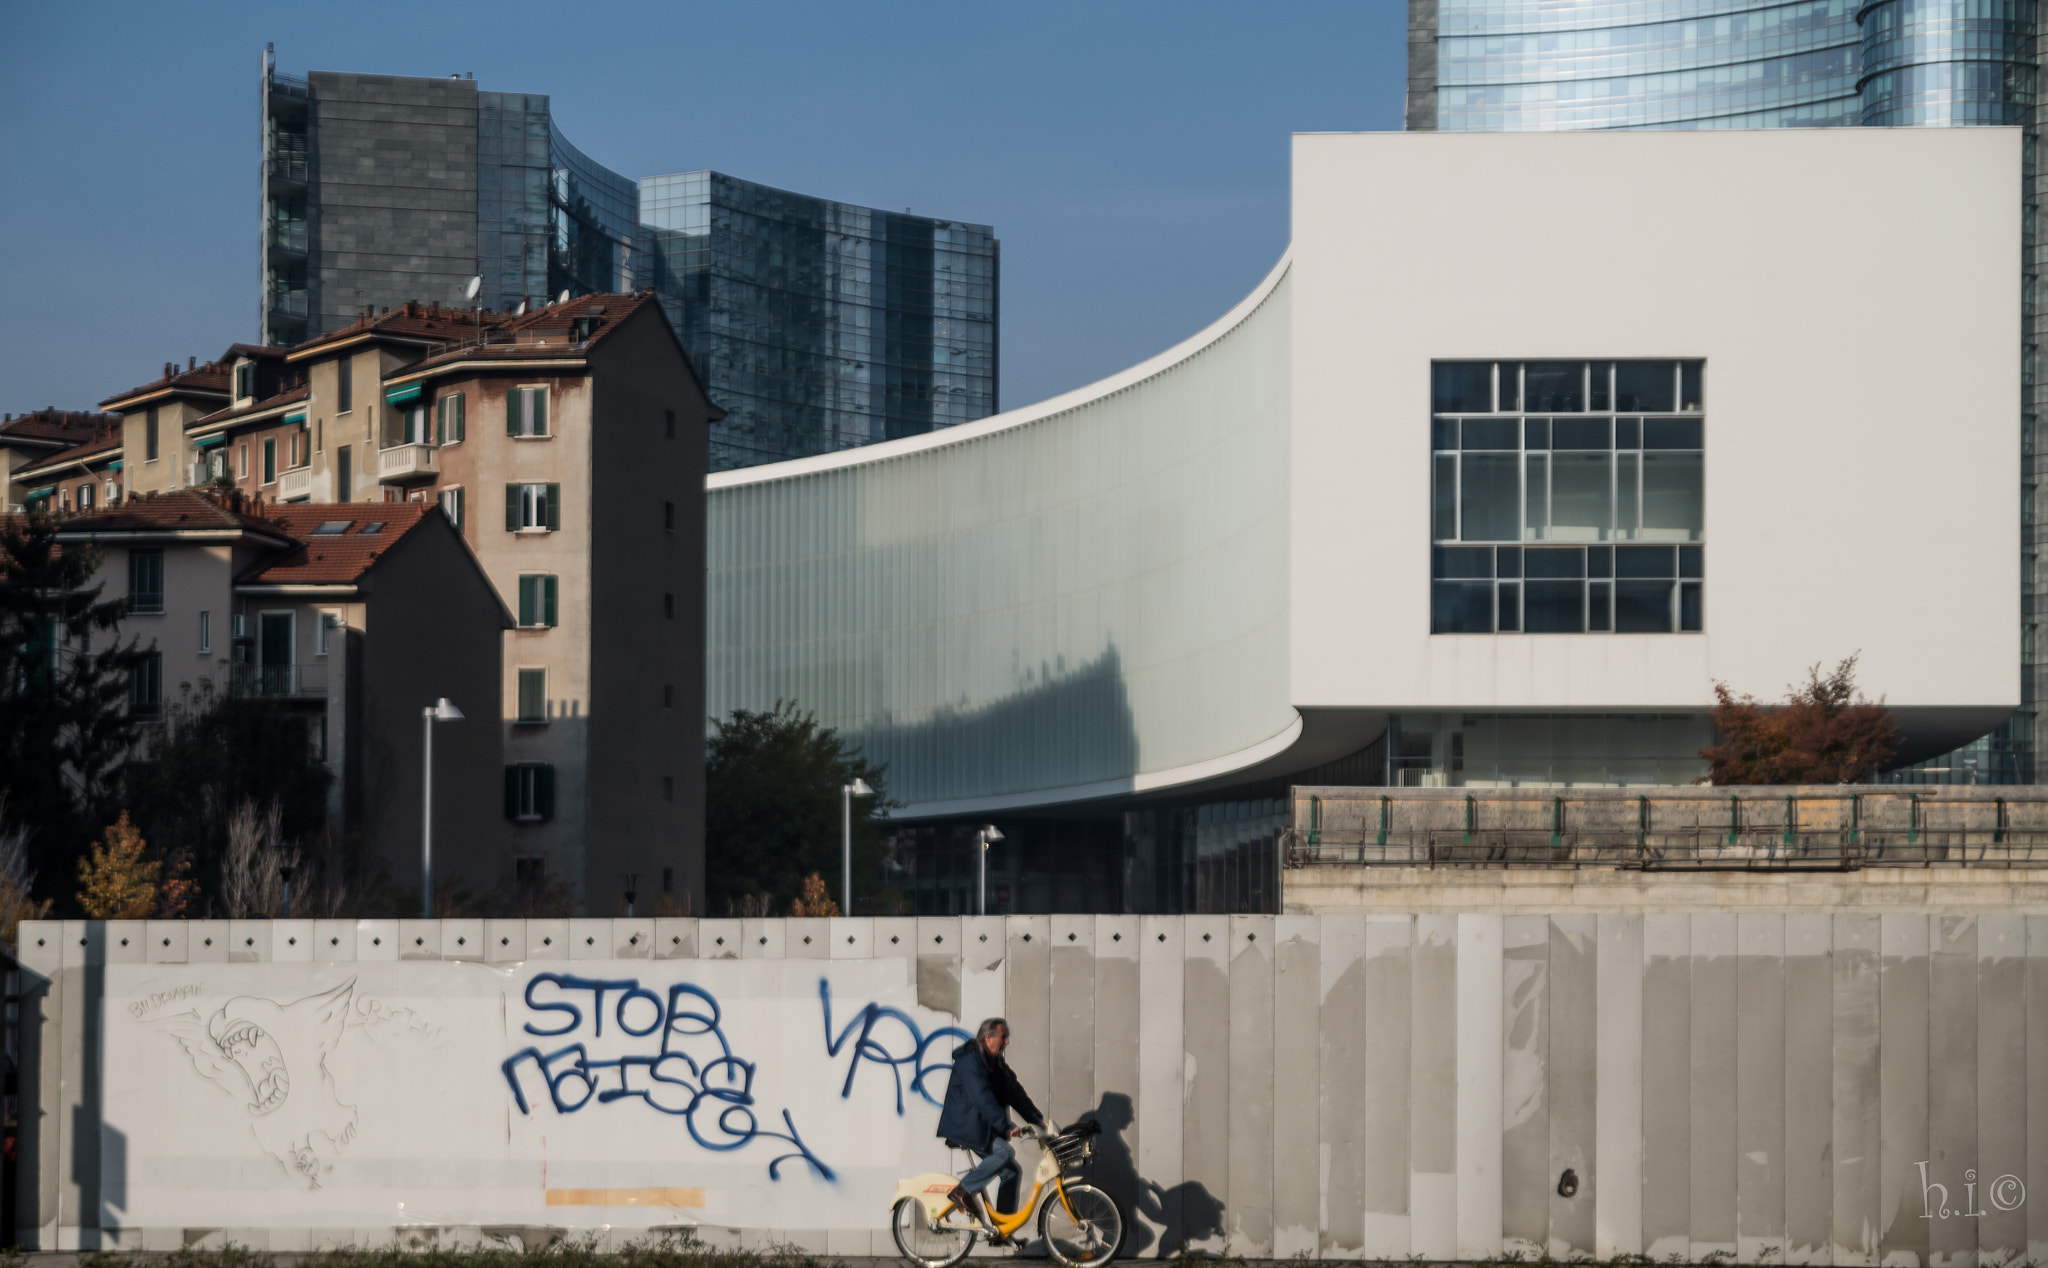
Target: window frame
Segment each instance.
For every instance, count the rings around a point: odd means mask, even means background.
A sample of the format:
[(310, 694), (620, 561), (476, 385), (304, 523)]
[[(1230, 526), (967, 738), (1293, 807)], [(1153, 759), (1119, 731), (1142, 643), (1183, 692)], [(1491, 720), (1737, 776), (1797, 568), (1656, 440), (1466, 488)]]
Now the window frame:
[(507, 483), (506, 529), (516, 533), (551, 533), (560, 531), (560, 483), (523, 481)]
[[(126, 610), (128, 615), (163, 615), (165, 608), (165, 551), (160, 547), (133, 547), (128, 550), (128, 576), (129, 583)], [(153, 561), (155, 587), (153, 604), (146, 601), (138, 602), (137, 596), (152, 594), (139, 585), (146, 561)]]
[(437, 499), (443, 514), (459, 533), (464, 527), (463, 518), (465, 511), (465, 485), (449, 485), (439, 489)]
[(144, 652), (131, 669), (129, 675), (129, 711), (132, 717), (148, 720), (160, 720), (163, 715), (162, 684), (162, 654), (155, 646)]
[[(547, 681), (548, 671), (545, 666), (517, 666), (515, 670), (515, 695), (514, 724), (522, 726), (545, 726), (550, 720), (547, 713)], [(527, 695), (529, 683), (534, 684), (536, 692), (536, 712), (529, 714), (527, 710)]]
[(207, 654), (211, 652), (211, 610), (201, 610), (198, 614), (198, 653)]
[(553, 819), (555, 808), (555, 768), (551, 762), (522, 761), (505, 765), (505, 816), (508, 821), (523, 823), (549, 822)]
[(160, 430), (159, 407), (152, 406), (145, 412), (145, 462), (154, 462), (160, 459)]
[(517, 575), (516, 596), (516, 612), (517, 628), (528, 630), (552, 629), (558, 626), (558, 575), (550, 573), (522, 573)]
[(262, 469), (260, 484), (265, 487), (276, 484), (278, 475), (277, 456), (277, 441), (275, 435), (264, 438), (261, 442), (260, 449)]
[(552, 438), (550, 415), (550, 384), (516, 384), (506, 389), (506, 435), (516, 440), (543, 440)]
[(435, 444), (442, 446), (461, 443), (466, 437), (466, 402), (464, 393), (458, 392), (436, 397), (434, 427)]
[(353, 391), (352, 372), (353, 354), (345, 354), (337, 358), (337, 414), (352, 413), (353, 405)]

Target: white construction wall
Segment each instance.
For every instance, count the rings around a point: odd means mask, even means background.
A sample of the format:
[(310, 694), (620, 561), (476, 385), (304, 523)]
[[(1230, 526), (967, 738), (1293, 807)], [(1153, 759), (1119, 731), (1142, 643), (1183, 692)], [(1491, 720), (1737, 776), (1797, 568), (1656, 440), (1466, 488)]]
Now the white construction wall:
[(1135, 1217), (1127, 1254), (1152, 1258), (1185, 1247), (1259, 1257), (1471, 1259), (1502, 1254), (1708, 1256), (1791, 1263), (1988, 1265), (2048, 1259), (2048, 914), (1756, 914), (1707, 910), (1642, 914), (1492, 914), (888, 919), (25, 923), (23, 964), (47, 983), (25, 1004), (21, 1221), (41, 1248), (526, 1244), (561, 1228), (614, 1241), (687, 1225), (715, 1244), (786, 1242), (827, 1253), (893, 1255), (885, 1220), (896, 1177), (949, 1165), (933, 1134), (951, 1050), (983, 1016), (1007, 1015), (1017, 1036), (1010, 1059), (1027, 1088), (1059, 1123), (1092, 1113), (1106, 1124), (1094, 1175)]

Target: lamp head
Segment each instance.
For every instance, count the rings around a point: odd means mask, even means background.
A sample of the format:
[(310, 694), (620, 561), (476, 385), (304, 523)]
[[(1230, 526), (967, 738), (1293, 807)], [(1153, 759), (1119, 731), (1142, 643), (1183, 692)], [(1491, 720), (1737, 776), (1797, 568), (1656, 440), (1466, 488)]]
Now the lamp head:
[(982, 826), (981, 832), (984, 842), (991, 842), (1003, 840), (1004, 836), (993, 824)]
[(436, 721), (443, 722), (463, 720), (465, 715), (447, 697), (442, 697), (426, 711)]
[(857, 778), (845, 787), (847, 792), (855, 796), (865, 796), (872, 795), (874, 791), (863, 779)]

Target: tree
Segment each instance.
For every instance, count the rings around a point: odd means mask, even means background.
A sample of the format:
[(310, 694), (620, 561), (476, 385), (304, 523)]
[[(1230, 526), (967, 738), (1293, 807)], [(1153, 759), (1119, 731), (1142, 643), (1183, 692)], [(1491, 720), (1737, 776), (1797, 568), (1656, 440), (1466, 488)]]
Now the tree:
[(309, 849), (325, 842), (329, 771), (317, 756), (308, 722), (277, 700), (221, 697), (203, 677), (195, 683), (179, 683), (179, 701), (168, 708), (162, 731), (147, 754), (127, 765), (123, 782), (126, 800), (140, 826), (165, 857), (187, 861), (214, 893), (229, 899), (228, 854), (235, 848), (237, 817), (246, 806), (253, 819), (242, 826), (244, 837), (261, 822), (263, 848), (280, 849), (289, 841), (307, 849), (311, 857), (297, 861), (308, 872), (294, 877), (294, 912), (301, 915), (316, 914), (309, 902), (320, 886), (348, 888), (344, 864), (333, 849)]
[(1902, 736), (1881, 698), (1874, 704), (1860, 697), (1853, 677), (1858, 655), (1850, 655), (1823, 678), (1818, 663), (1810, 667), (1808, 684), (1789, 688), (1784, 705), (1764, 705), (1748, 694), (1737, 698), (1724, 683), (1716, 682), (1712, 717), (1722, 742), (1699, 752), (1710, 764), (1709, 782), (1718, 785), (1832, 784), (1860, 782), (1888, 763), (1896, 753)]
[(10, 826), (5, 822), (6, 795), (0, 791), (0, 942), (10, 947), (18, 946), (17, 930), (20, 921), (44, 918), (53, 904), (47, 899), (37, 901), (32, 897), (35, 875), (28, 865), (27, 842), (31, 832), (20, 824)]
[(136, 639), (122, 645), (110, 635), (125, 613), (126, 599), (101, 599), (102, 586), (93, 582), (105, 552), (89, 544), (58, 545), (56, 517), (39, 512), (0, 521), (0, 786), (19, 821), (33, 828), (29, 853), (59, 885), (89, 833), (114, 807), (119, 771), (135, 749), (142, 725), (128, 708), (130, 674), (147, 656)]
[(147, 919), (156, 903), (161, 862), (144, 859), (146, 842), (123, 810), (118, 821), (107, 827), (105, 844), (94, 843), (87, 858), (79, 859), (78, 872), (81, 887), (76, 898), (89, 920)]
[(828, 895), (826, 885), (820, 873), (814, 872), (803, 880), (800, 894), (791, 902), (789, 913), (790, 917), (837, 917), (842, 914), (837, 903)]
[(853, 800), (854, 873), (859, 887), (878, 890), (883, 813), (888, 807), (882, 768), (868, 763), (830, 728), (792, 702), (780, 701), (769, 711), (735, 710), (727, 720), (714, 720), (715, 733), (707, 743), (706, 876), (710, 912), (722, 914), (748, 912), (766, 915), (787, 910), (810, 875), (840, 874), (842, 787), (858, 778), (877, 790), (874, 796)]

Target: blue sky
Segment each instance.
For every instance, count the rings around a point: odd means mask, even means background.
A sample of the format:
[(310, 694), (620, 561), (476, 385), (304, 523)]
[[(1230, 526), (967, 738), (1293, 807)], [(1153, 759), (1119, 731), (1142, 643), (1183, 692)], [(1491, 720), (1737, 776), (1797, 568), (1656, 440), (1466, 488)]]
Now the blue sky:
[(706, 167), (808, 194), (995, 225), (1003, 243), (1002, 404), (1014, 408), (1109, 374), (1201, 328), (1257, 283), (1287, 242), (1289, 132), (1399, 128), (1407, 6), (1396, 0), (1244, 4), (1153, 0), (1033, 3), (449, 4), (406, 4), (0, 4), (0, 409), (79, 408), (154, 376), (167, 358), (210, 357), (257, 332), (257, 75), (264, 42), (276, 42), (281, 68), (438, 75), (471, 71), (484, 89), (550, 94), (558, 125), (591, 158), (631, 177)]

